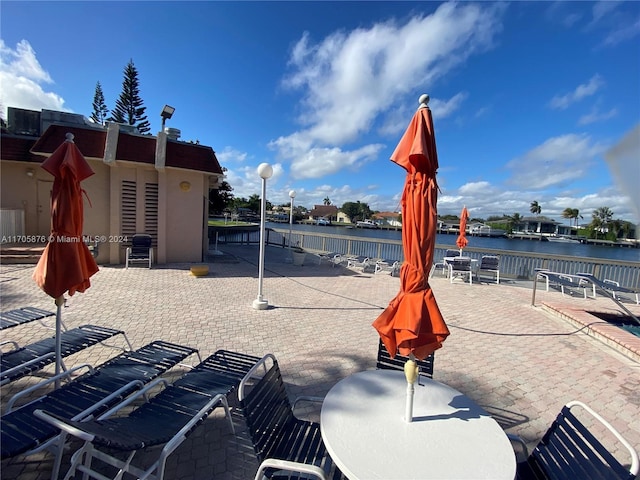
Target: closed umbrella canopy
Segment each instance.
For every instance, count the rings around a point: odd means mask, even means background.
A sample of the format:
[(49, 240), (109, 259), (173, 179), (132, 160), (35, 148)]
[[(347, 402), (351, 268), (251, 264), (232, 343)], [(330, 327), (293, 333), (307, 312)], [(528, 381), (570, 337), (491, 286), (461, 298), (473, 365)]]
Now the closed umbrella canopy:
[[(54, 176), (51, 200), (51, 231), (48, 243), (36, 267), (32, 277), (40, 288), (47, 294), (56, 299), (57, 309), (56, 333), (58, 341), (60, 337), (60, 308), (65, 292), (72, 296), (76, 291), (83, 292), (90, 287), (90, 277), (98, 271), (98, 267), (92, 255), (82, 239), (83, 225), (83, 191), (79, 183), (94, 173), (73, 141), (73, 134), (67, 133), (67, 140), (40, 166)], [(56, 373), (59, 372), (60, 364), (59, 340), (56, 355)]]
[(431, 112), (427, 105), (428, 96), (423, 95), (420, 99), (421, 105), (392, 155), (391, 160), (406, 170), (407, 174), (401, 201), (403, 225), (402, 238), (405, 261), (400, 271), (400, 291), (384, 311), (373, 323), (392, 358), (398, 352), (402, 355), (411, 355), (423, 360), (442, 345), (449, 333), (428, 281), (428, 276), (433, 260), (437, 226), (437, 192), (436, 173), (438, 162)]
[(461, 213), (460, 218), (460, 225), (459, 223), (460, 232), (458, 237), (456, 241), (456, 244), (460, 250), (464, 249), (468, 245), (468, 241), (466, 237), (466, 231), (467, 223), (469, 216), (466, 206), (464, 206)]

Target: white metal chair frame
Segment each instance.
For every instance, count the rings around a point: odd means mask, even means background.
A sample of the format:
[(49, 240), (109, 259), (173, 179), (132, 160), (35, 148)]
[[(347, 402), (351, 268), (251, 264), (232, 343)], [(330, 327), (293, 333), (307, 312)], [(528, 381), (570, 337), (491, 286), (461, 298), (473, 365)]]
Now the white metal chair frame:
[[(151, 268), (153, 261), (153, 257), (152, 236), (145, 234), (137, 234), (132, 237), (132, 245), (126, 248), (126, 253), (125, 268), (129, 268), (129, 263), (138, 262), (148, 262), (148, 268)], [(145, 239), (145, 245), (136, 244), (141, 239)], [(140, 252), (146, 251), (146, 244), (148, 241), (148, 253), (144, 254)]]
[(471, 263), (471, 259), (467, 257), (458, 257), (460, 258), (455, 258), (452, 262), (448, 262), (449, 274), (450, 283), (453, 283), (454, 278), (458, 276), (464, 277), (468, 275), (469, 279), (469, 283), (471, 286), (473, 277), (473, 272)]

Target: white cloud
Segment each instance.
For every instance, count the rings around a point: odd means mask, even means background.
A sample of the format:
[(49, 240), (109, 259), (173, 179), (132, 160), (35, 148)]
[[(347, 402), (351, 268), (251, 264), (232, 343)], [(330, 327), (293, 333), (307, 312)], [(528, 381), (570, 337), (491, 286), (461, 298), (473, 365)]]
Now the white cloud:
[(437, 99), (432, 100), (429, 105), (432, 111), (433, 117), (440, 119), (445, 118), (453, 113), (459, 109), (464, 101), (469, 95), (465, 92), (458, 93), (448, 100), (445, 101)]
[(476, 194), (481, 193), (481, 194), (490, 193), (494, 190), (491, 186), (489, 182), (485, 181), (480, 181), (478, 182), (470, 182), (465, 184), (460, 187), (458, 191), (463, 195), (472, 195)]
[(6, 118), (7, 107), (13, 107), (37, 110), (48, 109), (64, 111), (64, 99), (55, 93), (45, 91), (42, 85), (54, 83), (49, 74), (43, 69), (36, 58), (36, 54), (28, 41), (23, 40), (18, 43), (15, 50), (5, 45), (4, 41), (0, 39), (0, 84), (2, 88), (0, 92), (0, 105), (3, 117)]
[(572, 104), (577, 102), (589, 96), (593, 95), (604, 85), (604, 81), (600, 75), (596, 74), (585, 84), (578, 85), (572, 92), (559, 96), (554, 96), (549, 103), (550, 107), (556, 109), (566, 109)]
[(225, 146), (221, 152), (216, 152), (216, 156), (220, 163), (226, 164), (229, 163), (244, 163), (248, 156), (247, 152), (241, 152), (229, 146)]
[(628, 40), (632, 39), (640, 34), (640, 18), (638, 18), (632, 23), (628, 23), (624, 25), (609, 32), (603, 42), (603, 46), (611, 47)]
[(509, 182), (522, 187), (533, 189), (542, 189), (566, 184), (572, 180), (579, 179), (585, 175), (595, 157), (603, 152), (605, 147), (599, 143), (595, 143), (588, 135), (567, 134), (549, 139), (520, 157), (509, 161), (505, 167), (514, 173)]
[(597, 107), (593, 107), (589, 113), (581, 116), (578, 122), (579, 125), (586, 125), (597, 122), (607, 120), (614, 117), (618, 114), (618, 110), (615, 108), (613, 108), (608, 111), (604, 112), (600, 111)]
[(352, 151), (344, 151), (337, 147), (331, 148), (327, 148), (315, 147), (299, 155), (294, 158), (291, 166), (291, 176), (295, 179), (317, 178), (336, 173), (345, 168), (351, 168), (358, 169), (364, 164), (377, 159), (377, 154), (385, 146), (380, 144), (371, 144)]
[[(503, 4), (482, 5), (445, 3), (429, 16), (417, 15), (403, 23), (389, 21), (347, 32), (338, 31), (315, 43), (306, 32), (292, 49), (289, 61), (290, 72), (282, 82), (285, 87), (301, 91), (302, 96), (300, 122), (304, 129), (272, 141), (270, 146), (278, 150), (280, 157), (293, 162), (292, 171), (309, 171), (309, 156), (323, 149), (323, 158), (336, 154), (341, 157), (346, 153), (335, 148), (358, 140), (361, 135), (369, 131), (377, 121), (381, 122), (380, 131), (394, 134), (399, 124), (384, 117), (390, 110), (397, 113), (409, 101), (417, 108), (417, 98), (409, 100), (406, 94), (415, 92), (417, 88), (426, 89), (472, 55), (493, 47), (494, 36), (501, 30), (501, 16), (505, 8)], [(371, 152), (370, 148), (351, 150), (343, 167), (350, 168), (365, 161)], [(445, 115), (458, 108), (465, 94), (459, 94), (440, 106), (441, 114)], [(336, 162), (329, 168), (315, 168), (312, 174), (321, 175), (342, 168)], [(409, 117), (405, 116), (401, 129), (406, 127)], [(365, 158), (353, 158), (356, 153), (363, 154)], [(390, 113), (394, 120), (399, 116)]]
[(590, 24), (596, 24), (602, 19), (610, 13), (614, 11), (622, 2), (613, 0), (603, 0), (595, 2), (592, 8), (592, 20)]

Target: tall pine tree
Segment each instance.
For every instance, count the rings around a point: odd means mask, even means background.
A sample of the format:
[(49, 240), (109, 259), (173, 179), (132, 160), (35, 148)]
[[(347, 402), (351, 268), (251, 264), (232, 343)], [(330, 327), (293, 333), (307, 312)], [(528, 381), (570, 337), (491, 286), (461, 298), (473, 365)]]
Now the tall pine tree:
[(140, 97), (139, 90), (138, 72), (131, 59), (124, 70), (124, 79), (122, 85), (122, 91), (116, 103), (115, 109), (112, 110), (112, 116), (110, 120), (120, 123), (136, 126), (140, 133), (146, 133), (150, 131), (150, 125), (145, 114), (146, 107), (143, 106), (143, 102)]
[(106, 105), (102, 88), (99, 80), (96, 85), (94, 97), (92, 107), (93, 105), (93, 111), (90, 117), (92, 120), (98, 124), (103, 125), (107, 119), (107, 115), (109, 111)]

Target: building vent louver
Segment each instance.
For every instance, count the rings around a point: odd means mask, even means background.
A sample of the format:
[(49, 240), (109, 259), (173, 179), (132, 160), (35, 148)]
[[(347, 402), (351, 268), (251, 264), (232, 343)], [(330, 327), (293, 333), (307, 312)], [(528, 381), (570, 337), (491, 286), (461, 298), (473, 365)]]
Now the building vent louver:
[(174, 140), (178, 140), (179, 139), (181, 134), (181, 130), (176, 128), (165, 127), (165, 132), (167, 135), (168, 139)]

